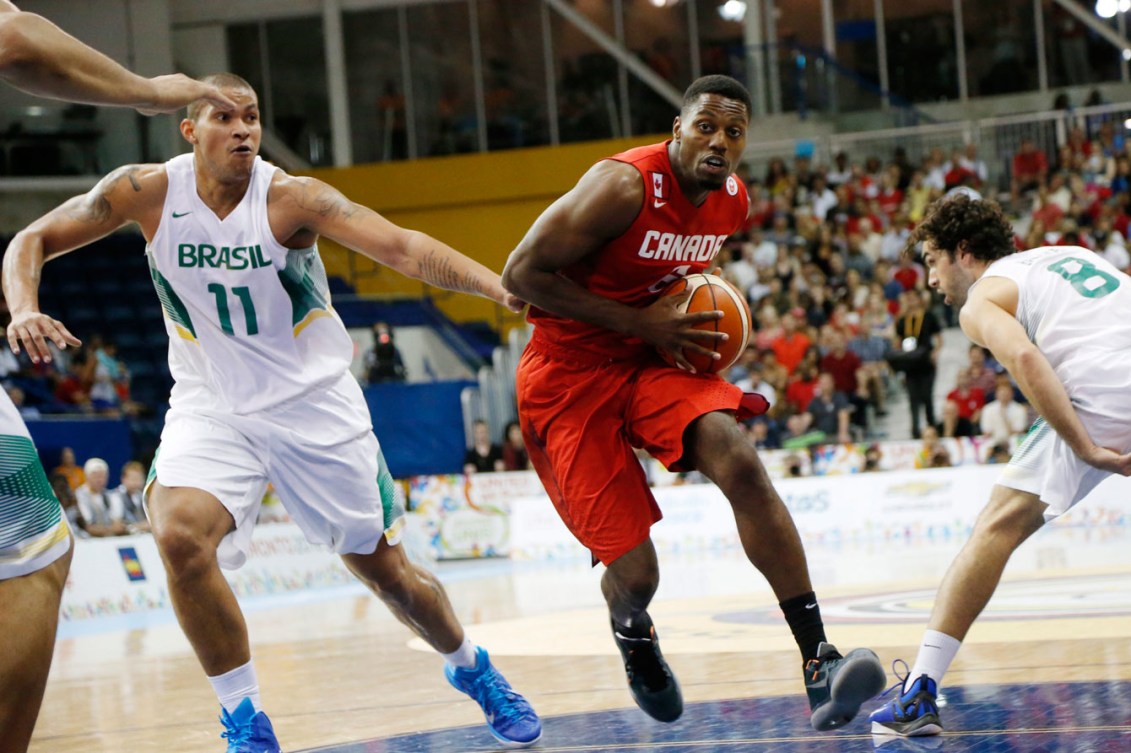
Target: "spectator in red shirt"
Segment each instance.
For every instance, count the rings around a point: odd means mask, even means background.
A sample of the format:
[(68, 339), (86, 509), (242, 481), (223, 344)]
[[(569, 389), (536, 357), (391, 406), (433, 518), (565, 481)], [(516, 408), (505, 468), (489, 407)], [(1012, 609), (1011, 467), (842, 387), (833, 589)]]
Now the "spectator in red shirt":
[(855, 352), (847, 349), (848, 336), (844, 330), (832, 330), (828, 336), (829, 350), (820, 361), (820, 371), (831, 375), (836, 392), (842, 393), (851, 407), (851, 422), (862, 430), (867, 430), (867, 409), (870, 402), (869, 393), (866, 385), (861, 384), (861, 379), (868, 375), (862, 370), (863, 362)]
[(969, 364), (967, 372), (971, 387), (981, 390), (984, 404), (986, 396), (993, 395), (996, 387), (996, 371), (987, 364), (986, 352), (980, 345), (972, 344), (968, 350)]
[(821, 372), (828, 372), (833, 378), (835, 390), (848, 396), (856, 393), (858, 387), (857, 380), (857, 372), (862, 364), (860, 358), (854, 352), (847, 350), (845, 336), (840, 330), (832, 330), (828, 335), (829, 351), (820, 359), (819, 366)]
[(1012, 163), (1011, 191), (1015, 205), (1020, 198), (1021, 194), (1045, 186), (1048, 172), (1047, 158), (1044, 153), (1038, 149), (1034, 140), (1026, 139), (1021, 142), (1018, 152), (1014, 155)]
[(807, 411), (816, 391), (818, 383), (818, 369), (813, 366), (805, 365), (791, 376), (786, 388), (786, 399), (794, 412), (803, 413)]
[(881, 209), (889, 218), (893, 218), (900, 209), (904, 198), (904, 193), (899, 187), (900, 174), (899, 167), (893, 164), (888, 167), (881, 176), (881, 189), (877, 197)]
[(798, 330), (798, 319), (791, 313), (787, 313), (781, 317), (782, 334), (772, 342), (771, 347), (780, 363), (792, 374), (800, 363), (811, 344), (809, 337), (803, 332)]
[(919, 280), (923, 278), (923, 274), (921, 266), (913, 260), (909, 254), (902, 254), (899, 259), (897, 268), (892, 273), (892, 279), (900, 283), (904, 291), (912, 290), (917, 287)]
[(89, 390), (90, 381), (89, 377), (88, 360), (85, 351), (80, 350), (75, 353), (69, 361), (66, 373), (56, 384), (54, 395), (56, 399), (70, 410), (88, 412), (92, 409)]
[(969, 368), (962, 368), (957, 372), (956, 381), (956, 387), (947, 394), (947, 400), (955, 403), (957, 407), (957, 414), (959, 418), (966, 419), (976, 424), (980, 416), (982, 408), (985, 404), (985, 394), (982, 389), (971, 384)]

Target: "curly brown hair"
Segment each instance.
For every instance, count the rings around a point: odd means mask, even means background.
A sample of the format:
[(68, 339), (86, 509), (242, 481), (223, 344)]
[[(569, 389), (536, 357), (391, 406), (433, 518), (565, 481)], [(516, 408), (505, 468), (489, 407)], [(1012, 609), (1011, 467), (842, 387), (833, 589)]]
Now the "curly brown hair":
[(1014, 253), (1013, 229), (997, 203), (982, 199), (974, 199), (964, 193), (936, 200), (929, 206), (923, 219), (908, 238), (907, 253), (914, 253), (914, 248), (918, 243), (929, 240), (935, 248), (953, 258), (960, 244), (966, 241), (966, 248), (975, 258), (986, 261), (992, 261)]

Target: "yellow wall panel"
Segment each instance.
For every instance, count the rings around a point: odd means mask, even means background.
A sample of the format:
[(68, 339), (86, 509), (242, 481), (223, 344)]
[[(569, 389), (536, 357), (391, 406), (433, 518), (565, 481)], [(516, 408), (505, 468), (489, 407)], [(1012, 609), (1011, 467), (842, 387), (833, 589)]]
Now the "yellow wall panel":
[[(653, 143), (663, 137), (637, 138), (538, 148), (311, 171), (312, 175), (338, 188), (352, 200), (375, 209), (394, 223), (432, 235), (499, 272), (510, 253), (542, 210), (574, 185), (583, 173), (597, 160), (641, 144)], [(319, 245), (329, 274), (350, 279), (362, 294), (424, 296), (425, 287), (324, 239)], [(485, 320), (506, 329), (522, 320), (516, 316), (503, 314), (493, 303), (478, 298), (429, 289), (441, 309), (455, 321)]]

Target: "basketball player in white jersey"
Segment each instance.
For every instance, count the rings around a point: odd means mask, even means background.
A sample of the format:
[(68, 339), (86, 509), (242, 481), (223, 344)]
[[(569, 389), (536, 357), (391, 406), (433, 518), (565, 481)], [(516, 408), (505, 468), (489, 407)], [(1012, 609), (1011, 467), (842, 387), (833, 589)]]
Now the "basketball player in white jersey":
[(502, 288), (499, 275), (429, 236), (400, 228), (318, 180), (290, 176), (257, 157), (261, 132), (256, 94), (246, 81), (229, 73), (206, 77), (235, 102), (234, 108), (194, 103), (180, 129), (194, 151), (163, 164), (128, 166), (111, 173), (87, 194), (71, 199), (18, 234), (9, 246), (4, 279), (13, 318), (9, 335), (35, 358), (47, 356), (46, 339), (60, 346), (76, 342), (64, 326), (37, 310), (36, 285), (42, 264), (134, 221), (148, 241), (146, 257), (165, 316), (174, 386), (159, 449), (148, 486), (148, 513), (167, 572), (170, 594), (180, 622), (218, 696), (230, 752), (273, 753), (280, 749), (267, 716), (263, 713), (243, 615), (219, 567), (236, 568), (244, 562), (265, 486), (270, 482), (309, 541), (334, 548), (349, 568), (404, 622), (445, 657), (448, 681), (481, 704), (492, 733), (507, 746), (532, 745), (542, 733), (539, 718), (491, 665), (485, 651), (468, 641), (437, 579), (409, 562), (398, 543), (404, 520), (359, 386), (348, 370), (354, 346), (332, 307), (316, 240), (321, 234), (411, 277), (447, 289), (481, 295), (518, 311), (523, 303)]
[(1110, 474), (1131, 475), (1131, 325), (1131, 279), (1092, 251), (1078, 247), (1043, 247), (1015, 254), (1012, 229), (995, 203), (958, 195), (937, 201), (911, 236), (909, 243), (920, 243), (931, 286), (942, 292), (947, 304), (958, 307), (961, 329), (974, 343), (987, 347), (1013, 377), (1039, 416), (999, 479), (968, 540), (943, 579), (920, 650), (898, 696), (871, 715), (873, 733), (911, 736), (938, 734), (942, 729), (937, 704), (938, 686), (973, 622), (988, 603), (1014, 550), (1043, 525), (1069, 510)]
[[(43, 470), (28, 431), (7, 394), (0, 389), (0, 632), (6, 644), (0, 652), (0, 753), (22, 753), (27, 749), (42, 701), (54, 647), (60, 601), (71, 558), (71, 534)], [(22, 11), (6, 0), (0, 0), (0, 80), (25, 92), (51, 98), (93, 104), (131, 106), (147, 113), (173, 112), (201, 96), (221, 104), (233, 104), (214, 86), (177, 74), (144, 79), (66, 33), (45, 18)]]

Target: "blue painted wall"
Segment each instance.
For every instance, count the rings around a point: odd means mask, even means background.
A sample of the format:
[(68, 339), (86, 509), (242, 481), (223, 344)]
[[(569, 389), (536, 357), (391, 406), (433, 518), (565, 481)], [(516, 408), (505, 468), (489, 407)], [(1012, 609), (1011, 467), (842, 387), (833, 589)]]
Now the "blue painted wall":
[(128, 421), (121, 419), (68, 419), (55, 419), (30, 420), (26, 423), (40, 456), (41, 461), (48, 473), (58, 464), (61, 448), (70, 446), (75, 452), (77, 465), (81, 465), (92, 457), (100, 457), (108, 463), (110, 470), (109, 486), (118, 486), (120, 469), (128, 461), (132, 459), (132, 445)]
[(464, 388), (476, 385), (469, 380), (419, 384), (378, 384), (363, 389), (382, 450), (393, 476), (399, 478), (415, 475), (461, 472), (465, 451), (460, 394)]

